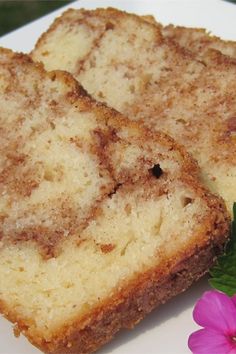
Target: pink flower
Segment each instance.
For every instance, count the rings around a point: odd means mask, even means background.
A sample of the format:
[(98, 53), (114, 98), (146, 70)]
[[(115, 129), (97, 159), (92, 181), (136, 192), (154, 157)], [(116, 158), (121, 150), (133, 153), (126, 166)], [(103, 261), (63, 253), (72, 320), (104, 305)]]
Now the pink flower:
[(236, 354), (236, 294), (231, 298), (225, 294), (214, 290), (204, 293), (201, 299), (197, 302), (193, 312), (193, 317), (196, 323), (205, 328), (203, 328), (191, 334), (188, 341), (188, 345), (193, 354)]

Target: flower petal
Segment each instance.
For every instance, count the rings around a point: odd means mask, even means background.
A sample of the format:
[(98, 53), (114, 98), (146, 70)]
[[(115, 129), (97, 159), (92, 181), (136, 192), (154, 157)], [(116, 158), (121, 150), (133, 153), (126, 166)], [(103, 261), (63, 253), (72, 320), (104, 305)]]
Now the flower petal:
[(205, 292), (200, 300), (198, 300), (193, 312), (193, 318), (200, 326), (210, 328), (229, 335), (233, 334), (234, 336), (236, 332), (236, 307), (233, 302), (231, 298), (224, 294), (217, 291), (213, 290), (211, 291)]
[(226, 354), (236, 354), (236, 346), (232, 348), (229, 353)]
[(233, 350), (234, 348), (233, 344), (228, 340), (226, 336), (223, 335), (223, 334), (211, 329), (207, 329), (205, 328), (197, 331), (191, 334), (188, 341), (188, 346), (190, 350), (191, 350), (193, 354), (230, 354), (228, 353), (234, 354)]

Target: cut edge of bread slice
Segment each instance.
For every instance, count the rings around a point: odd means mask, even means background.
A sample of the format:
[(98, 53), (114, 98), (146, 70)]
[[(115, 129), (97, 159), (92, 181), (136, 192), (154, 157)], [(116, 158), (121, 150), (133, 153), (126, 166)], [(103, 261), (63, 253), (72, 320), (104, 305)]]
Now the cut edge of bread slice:
[[(131, 328), (154, 308), (186, 289), (206, 272), (223, 248), (228, 236), (229, 218), (222, 200), (208, 192), (198, 180), (198, 167), (188, 153), (172, 139), (160, 132), (152, 132), (136, 123), (125, 119), (121, 114), (93, 100), (73, 78), (70, 74), (58, 71), (47, 73), (41, 65), (33, 63), (28, 56), (14, 53), (10, 50), (0, 49), (1, 94), (0, 99), (9, 105), (2, 106), (1, 114), (11, 126), (1, 122), (1, 143), (9, 148), (15, 134), (20, 137), (19, 156), (14, 155), (10, 149), (3, 154), (1, 163), (13, 164), (10, 173), (1, 174), (1, 180), (6, 186), (5, 195), (12, 208), (6, 210), (10, 213), (16, 203), (28, 203), (42, 185), (56, 185), (58, 176), (54, 179), (45, 172), (43, 181), (38, 177), (37, 184), (29, 182), (31, 190), (25, 189), (25, 180), (28, 175), (20, 174), (29, 149), (29, 159), (37, 158), (40, 171), (49, 157), (50, 151), (45, 148), (44, 136), (50, 133), (50, 141), (60, 131), (60, 138), (55, 144), (64, 148), (59, 153), (63, 155), (68, 143), (74, 147), (70, 155), (72, 162), (77, 151), (89, 151), (90, 157), (94, 156), (104, 163), (103, 174), (96, 177), (104, 180), (103, 191), (105, 199), (92, 214), (92, 221), (85, 225), (82, 231), (85, 241), (73, 244), (76, 232), (71, 239), (62, 242), (58, 253), (47, 254), (41, 253), (38, 242), (42, 242), (33, 237), (23, 240), (16, 239), (8, 240), (3, 228), (7, 216), (2, 214), (7, 207), (1, 209), (0, 308), (4, 316), (16, 324), (16, 328), (44, 352), (58, 354), (91, 353), (107, 342), (122, 328)], [(63, 278), (65, 271), (70, 269), (74, 254), (86, 254), (86, 241), (88, 249), (92, 248), (98, 256), (97, 267), (103, 258), (118, 265), (123, 251), (128, 263), (134, 257), (132, 265), (135, 269), (130, 277), (125, 276), (124, 280), (115, 284), (113, 293), (98, 299), (90, 306), (85, 300), (83, 314), (76, 315), (76, 305), (72, 315), (53, 330), (43, 331), (41, 311), (48, 311), (43, 308), (37, 293), (28, 299), (28, 309), (35, 306), (36, 310), (31, 312), (32, 318), (25, 315), (19, 299), (34, 288), (35, 277), (49, 277), (49, 273), (42, 274), (45, 264), (53, 268), (53, 277), (45, 289), (42, 281), (38, 284), (41, 296), (50, 299), (53, 283)], [(160, 228), (163, 224), (163, 241), (154, 256), (149, 248), (157, 242), (147, 234), (138, 234), (143, 222), (156, 228), (154, 235), (161, 235)], [(137, 240), (131, 240), (119, 251), (119, 244), (125, 236), (120, 237), (119, 233), (124, 227), (119, 220), (120, 215), (125, 215), (123, 221), (133, 222), (131, 229), (136, 231)], [(110, 243), (103, 243), (102, 233), (109, 220), (113, 227), (117, 219), (118, 231), (114, 228), (108, 230), (109, 237), (118, 237), (116, 247)], [(56, 293), (72, 291), (70, 282), (78, 283), (77, 279), (68, 272), (68, 282), (57, 289)], [(96, 289), (97, 294), (104, 289), (99, 284), (102, 273), (116, 275), (117, 271), (104, 270), (93, 278), (92, 270), (90, 277), (98, 282)], [(136, 244), (142, 248), (143, 257), (151, 258), (152, 263), (146, 260), (143, 268), (139, 264), (143, 258), (136, 259)], [(57, 264), (68, 246), (68, 252), (63, 268), (57, 268)], [(11, 281), (12, 288), (5, 286), (11, 277), (11, 272), (17, 277), (17, 282)], [(80, 141), (81, 134), (94, 148), (87, 150), (87, 145)], [(45, 207), (49, 213), (52, 207), (44, 193)], [(151, 214), (162, 207), (163, 219)], [(188, 198), (181, 199), (182, 188), (191, 194)], [(8, 98), (17, 98), (12, 112)], [(85, 137), (86, 126), (80, 127), (87, 119), (90, 126)], [(132, 211), (138, 209), (140, 216), (133, 220)], [(38, 271), (32, 275), (36, 260), (40, 266)], [(89, 265), (86, 258), (82, 263), (83, 272)], [(16, 232), (20, 225), (6, 225), (12, 227), (11, 232)], [(60, 306), (54, 306), (55, 315), (62, 310)], [(110, 214), (112, 209), (119, 211), (114, 217)], [(38, 119), (40, 124), (36, 130), (34, 124)], [(108, 170), (111, 175), (111, 182), (106, 174)], [(17, 303), (12, 304), (14, 296), (18, 299)], [(21, 116), (23, 109), (29, 116)], [(175, 189), (178, 203), (174, 203)], [(131, 205), (121, 204), (127, 199)], [(58, 303), (65, 301), (59, 295)], [(61, 156), (54, 155), (54, 159), (60, 160)], [(13, 263), (19, 261), (21, 256), (23, 264)], [(75, 124), (67, 130), (68, 123)], [(96, 242), (91, 244), (91, 234)], [(10, 292), (3, 300), (5, 291)], [(57, 120), (51, 121), (54, 114)], [(46, 100), (45, 104), (37, 99)], [(32, 131), (26, 134), (30, 126)], [(177, 237), (181, 237), (181, 246)], [(148, 213), (144, 206), (149, 206)], [(70, 163), (67, 158), (65, 165)], [(123, 266), (123, 272), (128, 270)], [(78, 280), (80, 275), (77, 268)], [(20, 176), (16, 183), (16, 176)], [(65, 173), (70, 173), (68, 168)]]

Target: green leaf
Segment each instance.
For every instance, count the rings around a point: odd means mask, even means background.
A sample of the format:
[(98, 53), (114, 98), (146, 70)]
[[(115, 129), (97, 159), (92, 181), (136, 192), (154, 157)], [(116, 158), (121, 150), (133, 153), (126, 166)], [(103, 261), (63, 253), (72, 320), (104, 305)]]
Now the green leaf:
[(230, 240), (226, 246), (226, 250), (224, 255), (219, 257), (215, 266), (210, 270), (210, 275), (213, 277), (209, 281), (210, 285), (214, 288), (223, 292), (230, 296), (236, 294), (236, 203), (234, 203), (233, 208), (233, 220), (231, 226), (231, 233)]
[(229, 296), (231, 296), (235, 295), (236, 291), (236, 285), (235, 278), (231, 277), (229, 277), (226, 275), (224, 276), (222, 276), (221, 280), (214, 278), (210, 279), (210, 281), (209, 282), (212, 287), (221, 291), (225, 293)]

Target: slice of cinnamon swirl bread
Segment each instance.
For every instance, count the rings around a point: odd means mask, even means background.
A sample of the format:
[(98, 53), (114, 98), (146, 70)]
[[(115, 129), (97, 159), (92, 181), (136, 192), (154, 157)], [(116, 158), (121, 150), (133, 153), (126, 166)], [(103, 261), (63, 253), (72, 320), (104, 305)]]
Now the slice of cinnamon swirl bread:
[(98, 9), (93, 11), (79, 10), (69, 10), (62, 15), (39, 40), (32, 54), (34, 60), (42, 61), (47, 69), (64, 69), (70, 71), (95, 98), (105, 102), (128, 116), (132, 120), (137, 120), (153, 130), (161, 130), (168, 133), (187, 148), (199, 162), (203, 179), (210, 189), (223, 197), (230, 212), (236, 197), (236, 142), (235, 138), (236, 126), (236, 61), (215, 50), (203, 51), (200, 62), (194, 54), (180, 46), (172, 40), (163, 37), (161, 28), (151, 23), (150, 18), (144, 18), (129, 14), (114, 9)]
[(149, 131), (125, 119), (122, 115), (91, 99), (69, 74), (62, 72), (45, 72), (41, 65), (34, 64), (28, 56), (0, 49), (0, 229), (0, 310), (35, 345), (46, 353), (83, 354), (92, 352), (111, 339), (119, 329), (132, 327), (155, 307), (184, 290), (206, 272), (216, 256), (222, 249), (228, 234), (228, 217), (221, 200), (209, 193), (198, 181), (198, 168), (188, 154), (171, 139), (162, 133)]

